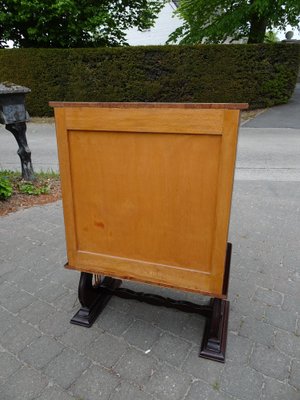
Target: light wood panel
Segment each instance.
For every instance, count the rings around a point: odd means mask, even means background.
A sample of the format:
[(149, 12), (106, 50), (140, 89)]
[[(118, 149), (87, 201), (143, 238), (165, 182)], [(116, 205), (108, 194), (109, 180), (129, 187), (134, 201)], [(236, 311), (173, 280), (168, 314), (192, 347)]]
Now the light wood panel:
[(124, 108), (115, 107), (64, 107), (60, 105), (55, 110), (64, 206), (69, 266), (79, 270), (137, 280), (222, 297), (222, 292), (235, 157), (239, 114), (239, 110), (190, 108), (185, 105), (181, 108), (128, 107)]
[[(98, 131), (102, 131), (152, 133), (169, 133), (192, 134), (206, 133), (219, 135), (222, 132), (223, 120), (224, 115), (222, 110), (205, 110), (205, 112), (195, 109), (161, 108), (98, 108), (96, 113), (94, 108), (75, 107), (77, 108), (66, 108), (65, 111), (66, 124), (68, 129), (77, 130), (94, 130), (96, 125)], [(118, 116), (116, 119), (116, 111)]]

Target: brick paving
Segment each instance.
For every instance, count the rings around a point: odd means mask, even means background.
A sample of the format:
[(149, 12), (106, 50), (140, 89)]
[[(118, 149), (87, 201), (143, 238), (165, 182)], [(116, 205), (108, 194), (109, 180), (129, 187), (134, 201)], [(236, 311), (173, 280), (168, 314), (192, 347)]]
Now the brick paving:
[[(25, 210), (0, 218), (0, 400), (128, 400), (300, 400), (300, 227), (299, 220), (300, 188), (297, 182), (238, 181), (235, 185), (232, 212), (230, 238), (233, 244), (233, 253), (229, 297), (231, 304), (226, 365), (197, 358), (204, 326), (202, 317), (122, 299), (114, 298), (91, 329), (71, 325), (69, 321), (79, 306), (77, 296), (78, 272), (64, 270), (63, 266), (66, 261), (61, 202)], [(130, 282), (123, 286), (187, 300), (203, 302), (203, 297)]]

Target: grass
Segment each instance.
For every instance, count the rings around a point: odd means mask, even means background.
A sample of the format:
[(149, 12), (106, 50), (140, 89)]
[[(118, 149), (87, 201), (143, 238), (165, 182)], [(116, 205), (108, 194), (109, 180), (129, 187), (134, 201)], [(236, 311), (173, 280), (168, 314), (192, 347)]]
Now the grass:
[(53, 171), (41, 172), (35, 173), (35, 180), (31, 182), (24, 181), (20, 173), (16, 171), (6, 170), (0, 170), (0, 199), (5, 200), (9, 198), (14, 194), (18, 193), (37, 196), (50, 193), (51, 183), (53, 181), (59, 181), (59, 174)]
[(220, 389), (220, 383), (217, 381), (216, 381), (212, 384), (212, 388), (217, 391), (221, 390)]

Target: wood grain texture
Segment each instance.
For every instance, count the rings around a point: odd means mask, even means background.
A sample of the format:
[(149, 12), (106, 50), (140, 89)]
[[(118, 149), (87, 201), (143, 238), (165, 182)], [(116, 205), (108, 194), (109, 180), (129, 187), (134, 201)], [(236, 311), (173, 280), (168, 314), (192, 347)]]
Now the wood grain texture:
[(142, 102), (60, 102), (50, 101), (49, 105), (56, 108), (60, 107), (67, 108), (81, 107), (106, 108), (164, 108), (191, 109), (236, 109), (240, 110), (249, 108), (249, 103), (166, 103), (152, 102), (148, 103)]
[(55, 112), (61, 174), (69, 267), (82, 271), (141, 281), (222, 297), (226, 250), (239, 116), (239, 110), (217, 109), (154, 108), (138, 109), (132, 104), (132, 108), (88, 107), (57, 107)]
[(97, 132), (121, 132), (158, 133), (203, 134), (212, 134), (221, 135), (224, 116), (224, 111), (218, 109), (214, 110), (210, 109), (206, 110), (169, 108), (97, 108), (97, 113), (94, 108), (77, 107), (79, 108), (65, 108), (65, 114), (66, 124), (69, 130), (92, 131), (97, 127)]

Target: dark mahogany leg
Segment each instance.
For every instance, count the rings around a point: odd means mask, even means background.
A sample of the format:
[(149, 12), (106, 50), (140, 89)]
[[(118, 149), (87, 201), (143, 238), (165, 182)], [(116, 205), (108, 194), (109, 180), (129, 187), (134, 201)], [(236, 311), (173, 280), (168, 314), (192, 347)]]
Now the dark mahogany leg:
[[(107, 293), (103, 291), (101, 287), (94, 287), (92, 283), (93, 279), (93, 275), (89, 273), (82, 272), (80, 278), (78, 289), (78, 297), (80, 302), (82, 306), (78, 312), (73, 317), (70, 322), (74, 324), (87, 327), (91, 327), (110, 299), (112, 295)], [(113, 278), (105, 277), (102, 282), (101, 286), (112, 290), (117, 289), (121, 285), (122, 281)]]
[[(82, 306), (72, 319), (71, 323), (87, 327), (91, 326), (102, 311), (112, 296), (116, 296), (125, 299), (130, 299), (154, 305), (175, 308), (188, 313), (194, 313), (205, 316), (207, 319), (202, 342), (201, 349), (199, 356), (205, 358), (215, 361), (221, 362), (225, 362), (229, 309), (229, 301), (213, 298), (208, 305), (200, 305), (185, 301), (179, 301), (157, 295), (138, 292), (124, 288), (120, 288), (122, 281), (112, 278), (106, 277), (96, 285), (93, 285), (93, 275), (88, 273), (81, 273), (78, 291), (79, 300)], [(227, 296), (231, 252), (232, 246), (228, 242), (225, 269), (225, 275), (223, 289), (223, 296)]]
[(228, 320), (229, 312), (229, 301), (214, 298), (210, 300), (212, 309), (211, 316), (207, 318), (201, 349), (199, 356), (205, 358), (212, 360), (221, 362), (225, 363), (225, 355), (227, 339)]

